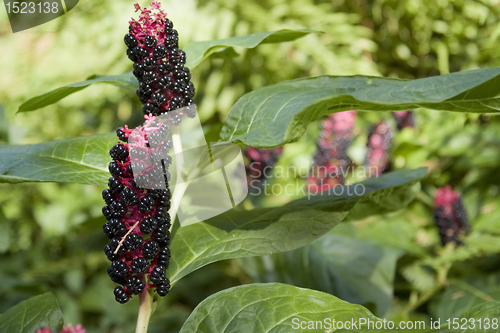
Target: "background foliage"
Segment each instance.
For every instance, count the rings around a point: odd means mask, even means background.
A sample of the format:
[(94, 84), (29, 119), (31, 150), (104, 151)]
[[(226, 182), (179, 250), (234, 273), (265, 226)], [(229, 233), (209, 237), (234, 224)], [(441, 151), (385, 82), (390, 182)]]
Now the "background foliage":
[[(344, 223), (306, 247), (280, 254), (219, 262), (208, 266), (180, 281), (160, 305), (153, 318), (151, 332), (176, 332), (195, 306), (214, 292), (249, 282), (284, 282), (327, 292), (347, 301), (364, 305), (380, 317), (397, 320), (459, 317), (473, 304), (499, 299), (497, 288), (500, 245), (499, 222), (500, 122), (496, 116), (469, 114), (440, 113), (419, 109), (416, 130), (405, 129), (395, 135), (392, 150), (393, 169), (429, 167), (429, 173), (415, 199), (406, 210)], [(289, 28), (306, 28), (325, 32), (306, 36), (294, 42), (259, 46), (254, 49), (235, 49), (239, 57), (211, 59), (200, 64), (193, 72), (198, 108), (208, 139), (215, 141), (230, 107), (245, 93), (281, 81), (319, 74), (346, 75), (362, 74), (407, 78), (419, 78), (461, 70), (499, 65), (500, 7), (492, 0), (442, 0), (438, 1), (356, 0), (313, 1), (301, 0), (197, 1), (162, 1), (179, 32), (181, 48), (191, 42)], [(0, 57), (0, 143), (27, 144), (109, 132), (125, 122), (132, 126), (141, 123), (141, 114), (135, 93), (107, 85), (94, 85), (55, 104), (33, 113), (16, 113), (19, 106), (31, 97), (63, 85), (84, 80), (91, 74), (117, 74), (132, 70), (122, 40), (133, 12), (133, 1), (108, 1), (86, 0), (60, 19), (22, 33), (12, 35), (5, 11), (0, 11), (0, 35), (2, 46)], [(0, 314), (22, 300), (51, 290), (58, 298), (66, 323), (83, 323), (89, 332), (133, 332), (138, 299), (124, 306), (115, 303), (112, 293), (113, 284), (106, 275), (107, 260), (101, 251), (106, 241), (101, 231), (102, 186), (43, 183), (0, 186)], [(436, 188), (449, 184), (462, 192), (472, 229), (463, 248), (441, 247), (432, 216), (432, 199)], [(313, 156), (318, 129), (313, 123), (300, 141), (286, 146), (277, 166), (307, 165)], [(368, 126), (381, 119), (391, 120), (389, 113), (359, 113), (356, 125), (356, 138), (349, 152), (351, 159), (359, 165), (363, 164)], [(296, 198), (278, 196), (254, 201), (253, 205), (265, 207), (278, 205)], [(350, 274), (348, 268), (367, 260), (373, 264)], [(279, 178), (278, 183), (293, 182), (293, 178)], [(374, 288), (365, 289), (368, 280)]]

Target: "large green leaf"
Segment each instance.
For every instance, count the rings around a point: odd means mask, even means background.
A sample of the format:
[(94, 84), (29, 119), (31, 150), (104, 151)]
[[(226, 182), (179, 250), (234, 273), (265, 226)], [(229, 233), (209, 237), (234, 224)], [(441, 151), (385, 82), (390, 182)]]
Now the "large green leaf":
[[(352, 323), (356, 322), (358, 328), (346, 332), (369, 332), (366, 326), (359, 328), (358, 320), (377, 322), (381, 320), (359, 305), (349, 304), (329, 294), (279, 283), (271, 283), (269, 284), (253, 284), (240, 286), (221, 291), (207, 298), (196, 307), (184, 324), (180, 333), (192, 333), (196, 332), (211, 333), (231, 333), (250, 332), (255, 333), (300, 332), (331, 332), (332, 320)], [(321, 326), (312, 326), (316, 328), (312, 330), (309, 324), (315, 325), (317, 321), (322, 321)]]
[[(244, 258), (242, 262), (243, 269), (257, 282), (280, 282), (292, 284), (296, 286), (322, 291), (336, 296), (346, 301), (367, 306), (379, 316), (384, 316), (391, 304), (393, 295), (393, 285), (397, 259), (403, 252), (387, 248), (381, 248), (373, 245), (366, 241), (329, 232), (312, 243), (295, 250), (263, 257), (253, 258)], [(376, 306), (373, 310), (372, 305)]]
[(67, 96), (83, 89), (95, 83), (106, 83), (115, 85), (124, 88), (133, 90), (137, 89), (138, 83), (135, 77), (134, 77), (131, 72), (119, 75), (109, 75), (105, 76), (93, 75), (86, 80), (61, 87), (43, 94), (30, 99), (20, 106), (18, 112), (33, 111), (55, 103)]
[(281, 30), (256, 33), (248, 35), (215, 40), (193, 42), (187, 45), (184, 49), (187, 56), (186, 67), (191, 68), (197, 66), (202, 61), (218, 51), (227, 52), (236, 55), (233, 48), (232, 52), (227, 50), (233, 47), (254, 48), (260, 44), (271, 43), (277, 43), (291, 41), (302, 37), (310, 33), (319, 32), (314, 30), (304, 29), (291, 30), (289, 29), (283, 29)]
[(451, 279), (449, 288), (431, 303), (431, 312), (434, 318), (441, 318), (441, 321), (451, 318), (457, 318), (465, 313), (474, 306), (487, 302), (495, 300), (500, 300), (500, 274), (492, 274), (490, 275), (484, 275), (472, 276), (461, 279)]
[(63, 317), (55, 296), (51, 293), (46, 293), (41, 295), (33, 297), (25, 301), (21, 302), (4, 313), (0, 317), (0, 333), (34, 333), (37, 329), (48, 326), (53, 330), (58, 330), (62, 328), (63, 324)]
[[(327, 194), (307, 197), (293, 201), (281, 207), (255, 209), (250, 211), (234, 209), (225, 213), (205, 221), (179, 228), (175, 234), (171, 246), (172, 258), (167, 274), (173, 283), (191, 272), (212, 262), (239, 257), (265, 255), (292, 250), (305, 245), (313, 241), (326, 233), (339, 223), (360, 200), (367, 197), (378, 197), (380, 200), (385, 197), (395, 198), (402, 195), (405, 189), (410, 189), (420, 179), (425, 175), (426, 168), (421, 169), (397, 171), (353, 185), (346, 186), (343, 195)], [(353, 195), (355, 186), (364, 186), (365, 190), (364, 194), (360, 196)]]
[(415, 80), (405, 80), (360, 76), (345, 77), (331, 76), (323, 76), (287, 81), (253, 91), (240, 98), (230, 111), (221, 132), (221, 139), (225, 141), (240, 142), (253, 147), (273, 148), (296, 140), (303, 135), (308, 124), (330, 113), (347, 110), (370, 111), (394, 111), (406, 109), (425, 108), (437, 110), (468, 112), (497, 112), (500, 108), (500, 67), (496, 67), (455, 73)]
[(110, 160), (108, 153), (110, 149), (118, 140), (113, 132), (106, 134), (68, 139), (32, 145), (0, 145), (0, 183), (12, 183), (45, 181), (54, 182), (65, 182), (100, 185), (106, 184), (109, 177), (107, 166)]
[(483, 303), (472, 308), (459, 318), (455, 317), (451, 317), (440, 321), (441, 327), (445, 326), (444, 328), (436, 330), (428, 331), (434, 333), (477, 333), (481, 332), (488, 333), (500, 333), (500, 302), (493, 301), (491, 302)]

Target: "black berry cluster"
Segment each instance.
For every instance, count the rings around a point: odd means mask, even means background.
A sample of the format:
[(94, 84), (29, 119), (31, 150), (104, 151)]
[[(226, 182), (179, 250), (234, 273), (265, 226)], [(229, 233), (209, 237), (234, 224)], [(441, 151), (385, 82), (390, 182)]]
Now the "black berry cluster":
[[(109, 165), (110, 177), (107, 188), (101, 193), (106, 204), (102, 211), (107, 220), (103, 227), (104, 233), (110, 240), (103, 250), (110, 262), (107, 272), (113, 282), (119, 284), (114, 291), (115, 299), (120, 303), (125, 303), (133, 296), (152, 288), (162, 297), (169, 292), (170, 282), (166, 276), (166, 269), (170, 262), (170, 236), (171, 219), (169, 214), (171, 194), (169, 188), (170, 175), (167, 170), (173, 159), (168, 155), (173, 145), (168, 135), (171, 125), (177, 125), (184, 113), (189, 117), (194, 117), (196, 113), (193, 100), (194, 90), (189, 69), (184, 66), (186, 59), (185, 53), (178, 49), (178, 35), (171, 22), (160, 8), (159, 2), (153, 1), (148, 9), (136, 5), (136, 11), (140, 11), (139, 20), (131, 19), (129, 30), (124, 39), (127, 48), (127, 55), (134, 63), (134, 74), (139, 82), (138, 96), (143, 104), (145, 124), (133, 130), (125, 126), (116, 130), (120, 142), (110, 149), (110, 155), (113, 161)], [(190, 105), (194, 106), (178, 112), (170, 112)], [(155, 116), (166, 114), (161, 120)]]
[[(103, 213), (107, 220), (103, 227), (104, 234), (111, 240), (104, 250), (111, 263), (107, 270), (112, 281), (120, 285), (114, 291), (116, 300), (121, 303), (127, 302), (132, 295), (136, 295), (154, 286), (159, 295), (165, 296), (171, 286), (165, 275), (170, 259), (169, 243), (171, 222), (169, 212), (171, 195), (169, 191), (165, 161), (171, 142), (166, 137), (169, 127), (150, 116), (145, 126), (133, 131), (125, 127), (117, 130), (118, 137), (125, 142), (117, 143), (110, 151), (113, 161), (109, 163), (109, 170), (112, 176), (109, 180), (108, 187), (102, 194), (106, 204), (103, 208)], [(136, 134), (146, 139), (137, 142)], [(149, 144), (148, 138), (153, 138), (154, 144)]]
[(450, 186), (447, 186), (442, 188), (438, 188), (435, 195), (434, 212), (434, 217), (435, 223), (438, 228), (442, 245), (452, 242), (458, 244), (462, 244), (460, 238), (469, 232), (470, 228), (468, 221), (467, 214), (459, 193), (452, 190)]
[(246, 165), (247, 182), (250, 186), (250, 189), (254, 189), (256, 186), (260, 186), (260, 182), (268, 175), (270, 174), (270, 170), (276, 163), (278, 159), (282, 152), (282, 146), (274, 149), (265, 149), (248, 147), (244, 150), (244, 154), (248, 161)]
[(139, 20), (130, 21), (129, 33), (125, 35), (124, 40), (127, 47), (127, 54), (130, 60), (134, 62), (133, 73), (140, 83), (137, 91), (137, 95), (143, 104), (143, 113), (147, 115), (151, 114), (158, 115), (194, 104), (193, 98), (195, 93), (194, 85), (190, 81), (191, 77), (190, 70), (185, 66), (186, 58), (186, 53), (178, 48), (178, 33), (173, 27), (173, 23), (168, 19), (163, 11), (159, 10), (159, 6), (154, 3), (153, 9), (158, 9), (160, 13), (153, 13), (148, 9), (141, 9), (141, 15)]
[(350, 159), (347, 155), (347, 150), (352, 142), (354, 125), (356, 118), (356, 111), (345, 111), (332, 114), (322, 121), (320, 137), (317, 141), (317, 150), (313, 159), (313, 165), (308, 180), (308, 189), (312, 192), (321, 192), (329, 189), (339, 184), (343, 184), (345, 171), (351, 163)]
[(385, 171), (388, 171), (390, 166), (390, 149), (392, 145), (392, 131), (390, 126), (387, 122), (381, 121), (372, 127), (369, 133), (367, 147), (365, 162), (366, 173), (371, 177), (377, 177)]
[(400, 111), (392, 112), (392, 114), (396, 122), (397, 128), (400, 130), (406, 127), (414, 128), (415, 126), (415, 115), (413, 111), (411, 110), (403, 110), (405, 111)]

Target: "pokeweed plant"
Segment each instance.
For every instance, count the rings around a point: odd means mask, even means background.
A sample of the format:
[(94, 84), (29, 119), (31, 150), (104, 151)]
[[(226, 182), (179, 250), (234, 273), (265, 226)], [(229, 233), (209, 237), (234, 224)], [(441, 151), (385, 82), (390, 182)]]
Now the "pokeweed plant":
[[(102, 230), (111, 240), (104, 251), (111, 263), (107, 271), (112, 280), (120, 285), (114, 290), (115, 300), (125, 304), (132, 295), (139, 295), (141, 301), (136, 332), (146, 332), (151, 315), (159, 299), (182, 278), (205, 265), (222, 260), (280, 253), (297, 249), (312, 243), (343, 221), (362, 218), (403, 208), (415, 198), (417, 184), (426, 174), (426, 169), (398, 170), (354, 184), (346, 185), (342, 195), (326, 191), (291, 201), (281, 206), (249, 209), (243, 205), (202, 222), (180, 227), (170, 204), (177, 196), (166, 188), (155, 188), (156, 181), (163, 180), (168, 185), (168, 152), (176, 147), (164, 137), (169, 127), (156, 120), (157, 116), (171, 113), (173, 125), (183, 120), (178, 108), (193, 106), (194, 87), (188, 70), (212, 55), (236, 47), (255, 47), (260, 44), (290, 41), (313, 32), (309, 30), (281, 30), (206, 42), (196, 42), (187, 46), (184, 52), (178, 49), (178, 35), (157, 2), (153, 1), (150, 9), (137, 7), (140, 19), (131, 21), (130, 30), (125, 36), (126, 54), (135, 63), (133, 72), (119, 75), (101, 76), (60, 88), (29, 100), (20, 107), (19, 112), (33, 111), (56, 102), (95, 83), (107, 83), (135, 90), (142, 104), (146, 124), (134, 130), (123, 125), (116, 133), (122, 142), (117, 143), (114, 133), (22, 146), (0, 145), (0, 181), (10, 183), (46, 181), (100, 185), (108, 183), (109, 189), (103, 191), (105, 223)], [(220, 132), (220, 141), (240, 143), (256, 149), (274, 149), (298, 140), (303, 135), (308, 124), (334, 113), (350, 110), (361, 112), (396, 111), (425, 108), (441, 111), (486, 113), (498, 111), (500, 91), (500, 68), (486, 68), (409, 81), (367, 76), (322, 76), (296, 79), (261, 88), (242, 96), (231, 109)], [(327, 318), (346, 321), (362, 318), (376, 322), (383, 322), (362, 305), (351, 304), (327, 293), (280, 283), (264, 283), (243, 285), (216, 293), (200, 303), (183, 325), (181, 332), (275, 332), (290, 331), (295, 323), (291, 318), (299, 318), (303, 321), (315, 321)], [(38, 329), (61, 330), (64, 322), (54, 295), (46, 294), (22, 302), (0, 316), (0, 332), (32, 332)], [(463, 318), (497, 318), (500, 304), (488, 301), (466, 313)], [(387, 126), (380, 123), (372, 133), (370, 157), (387, 148)], [(335, 153), (318, 162), (329, 163), (331, 158), (347, 163), (341, 142), (329, 147), (321, 140), (319, 147)], [(440, 219), (460, 220), (460, 216), (445, 209), (436, 216)], [(350, 141), (352, 122), (351, 118), (338, 131), (345, 131), (345, 142)], [(128, 141), (134, 131), (139, 134), (142, 147), (136, 147)], [(341, 117), (331, 116), (323, 126), (342, 125)], [(436, 201), (436, 208), (454, 205), (458, 199)], [(144, 165), (143, 159), (151, 159), (155, 163)], [(365, 189), (361, 194), (355, 191), (357, 185)], [(376, 166), (382, 171), (386, 163)], [(358, 332), (370, 332), (361, 327)]]

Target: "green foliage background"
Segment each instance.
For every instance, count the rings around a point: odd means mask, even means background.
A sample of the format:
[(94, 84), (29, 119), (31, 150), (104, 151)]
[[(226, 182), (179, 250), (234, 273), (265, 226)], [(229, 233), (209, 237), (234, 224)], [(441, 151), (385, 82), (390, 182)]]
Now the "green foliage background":
[[(310, 245), (317, 252), (301, 249), (282, 254), (216, 263), (184, 278), (161, 303), (153, 318), (151, 332), (176, 332), (195, 306), (214, 292), (249, 282), (284, 282), (325, 291), (348, 301), (365, 305), (378, 315), (394, 320), (457, 317), (470, 308), (463, 305), (500, 299), (497, 282), (500, 246), (499, 224), (500, 124), (498, 117), (486, 115), (443, 113), (418, 110), (416, 130), (406, 129), (395, 135), (392, 156), (394, 169), (429, 167), (430, 171), (416, 199), (407, 210), (343, 224)], [(179, 32), (181, 48), (191, 42), (286, 28), (305, 28), (323, 31), (289, 43), (265, 45), (252, 49), (236, 49), (239, 57), (211, 59), (200, 64), (193, 72), (198, 108), (208, 138), (215, 139), (230, 108), (243, 94), (263, 86), (295, 78), (321, 74), (344, 75), (364, 74), (404, 78), (419, 78), (461, 70), (499, 66), (500, 6), (492, 0), (443, 0), (431, 2), (423, 0), (348, 0), (318, 1), (297, 0), (201, 1), (161, 1)], [(134, 126), (141, 123), (141, 111), (135, 94), (109, 85), (95, 85), (39, 111), (15, 114), (19, 106), (31, 97), (63, 85), (83, 80), (92, 74), (117, 74), (132, 70), (122, 40), (133, 12), (133, 1), (113, 1), (81, 0), (77, 7), (59, 19), (21, 33), (12, 34), (5, 11), (0, 10), (0, 104), (0, 143), (27, 144), (108, 132), (125, 123)], [(60, 303), (66, 323), (81, 323), (91, 332), (132, 332), (135, 326), (137, 299), (124, 306), (113, 301), (113, 284), (106, 275), (107, 260), (101, 251), (106, 241), (101, 231), (102, 186), (43, 184), (0, 185), (0, 313), (30, 296), (52, 290)], [(473, 229), (463, 248), (441, 247), (432, 217), (432, 198), (436, 188), (450, 184), (461, 191)], [(343, 268), (368, 259), (374, 261), (373, 270), (356, 277), (362, 283), (388, 270), (396, 272), (394, 281), (375, 282), (386, 296), (351, 285), (346, 287), (349, 277), (338, 274)], [(299, 142), (286, 146), (278, 165), (306, 165), (314, 154), (317, 126), (310, 125), (306, 134)], [(362, 165), (368, 125), (380, 119), (391, 119), (388, 113), (358, 113), (356, 140), (350, 150), (351, 159)], [(277, 205), (295, 198), (273, 197), (257, 203), (263, 206)], [(331, 261), (331, 257), (345, 258), (351, 246), (359, 251), (351, 262)], [(308, 258), (315, 264), (307, 270), (293, 266)], [(316, 277), (324, 273), (332, 278), (324, 281)], [(394, 290), (395, 298), (387, 297), (387, 289)], [(295, 179), (276, 179), (277, 183)]]

